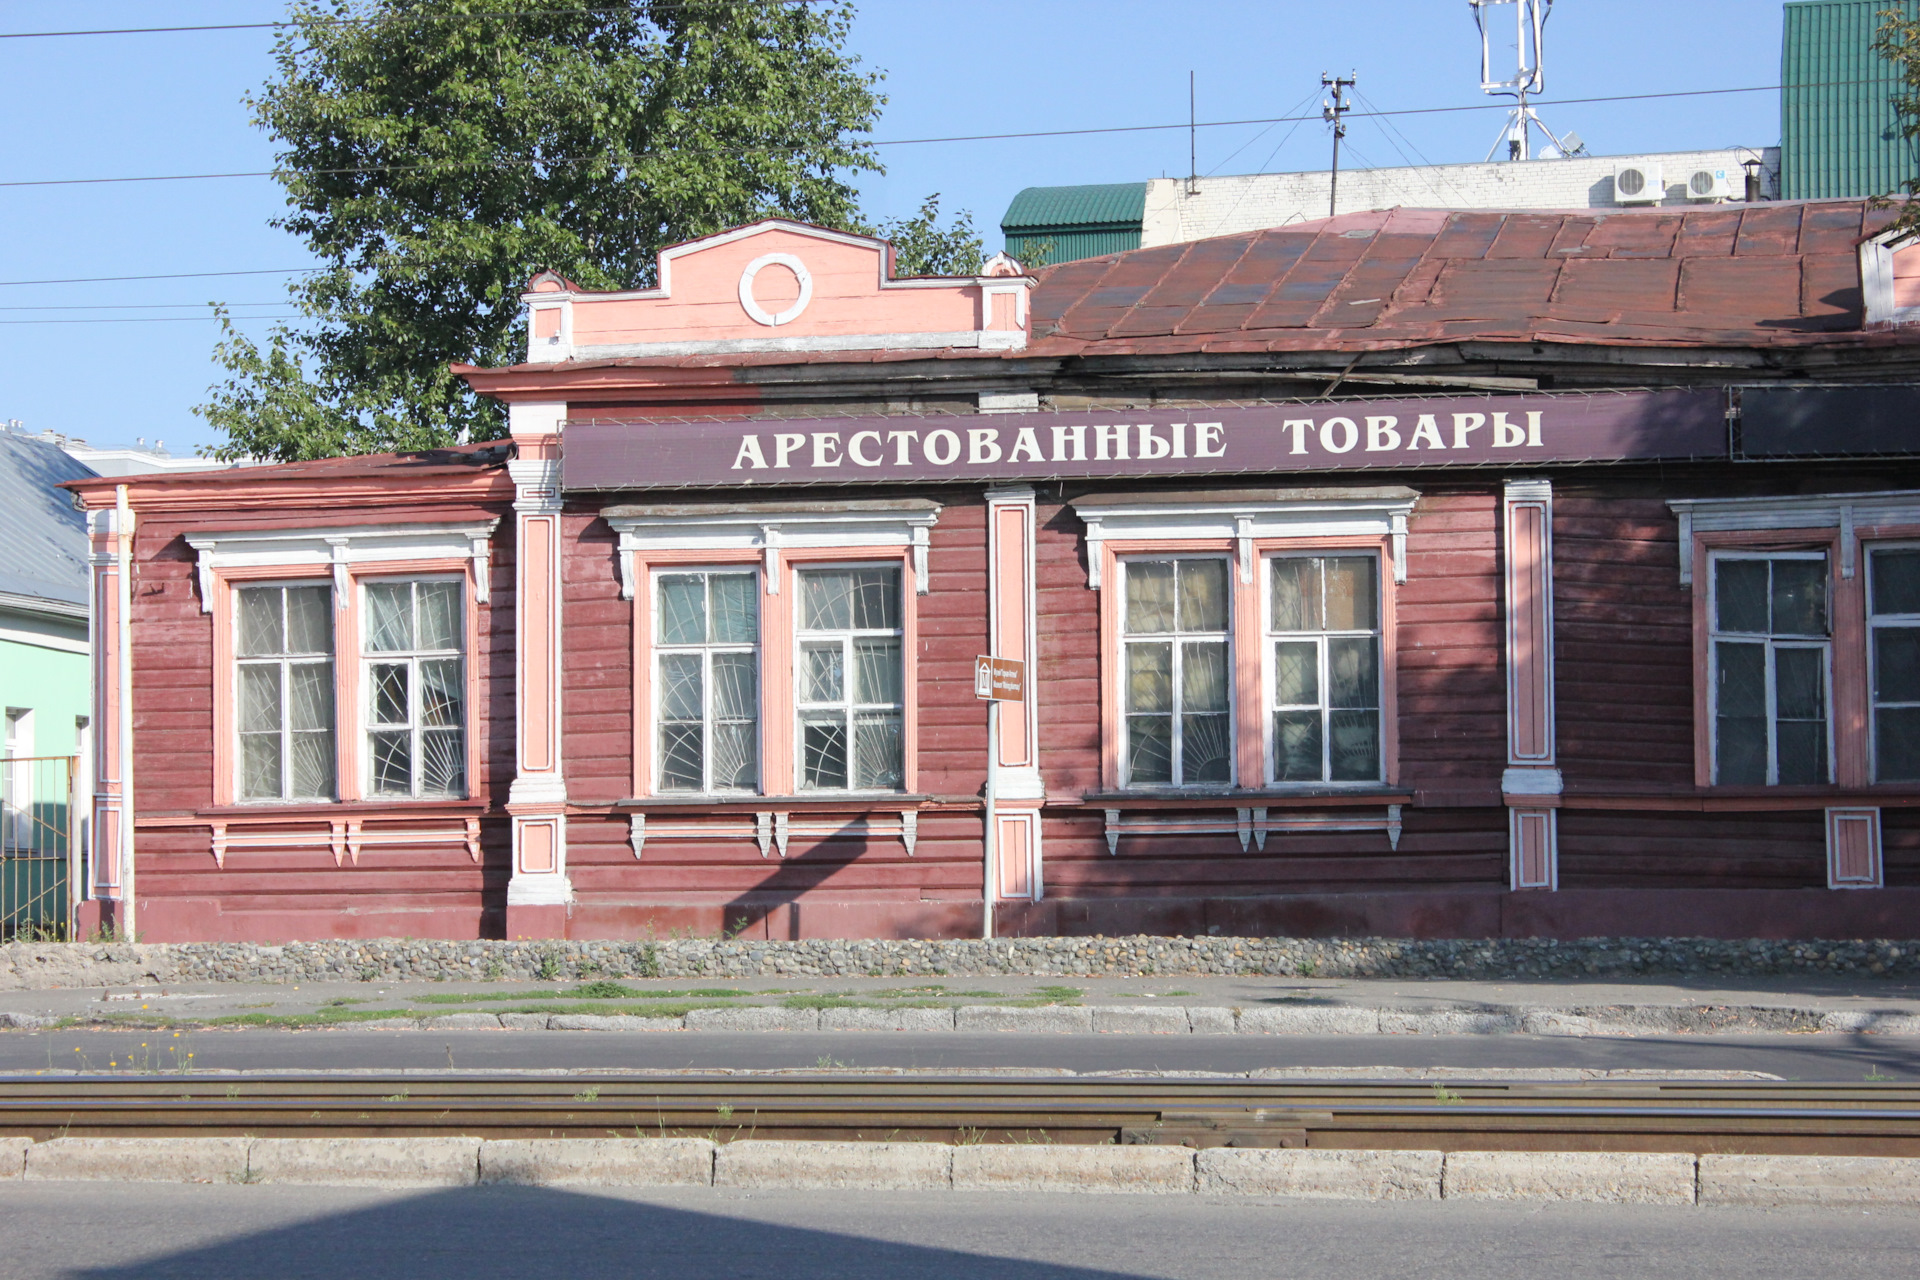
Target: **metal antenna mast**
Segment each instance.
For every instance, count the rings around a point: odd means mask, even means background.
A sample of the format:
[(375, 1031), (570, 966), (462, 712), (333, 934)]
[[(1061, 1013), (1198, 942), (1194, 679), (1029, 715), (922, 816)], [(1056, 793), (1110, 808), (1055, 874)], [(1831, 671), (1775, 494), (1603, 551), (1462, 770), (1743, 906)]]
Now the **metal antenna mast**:
[(1346, 132), (1343, 116), (1350, 108), (1344, 97), (1344, 91), (1357, 83), (1354, 76), (1334, 77), (1323, 72), (1322, 87), (1331, 89), (1331, 97), (1323, 101), (1323, 119), (1333, 125), (1333, 145), (1330, 181), (1329, 218), (1337, 213), (1337, 189), (1340, 143)]
[[(1576, 154), (1584, 149), (1576, 135), (1556, 136), (1541, 120), (1527, 100), (1542, 91), (1544, 80), (1543, 30), (1555, 0), (1467, 0), (1482, 38), (1481, 88), (1486, 94), (1515, 97), (1517, 101), (1487, 157), (1491, 161), (1504, 141), (1508, 160), (1527, 160), (1531, 157), (1531, 128), (1538, 127), (1562, 156)], [(1496, 78), (1493, 29), (1503, 24), (1504, 15), (1494, 11), (1509, 7), (1514, 11), (1513, 72), (1504, 78)]]

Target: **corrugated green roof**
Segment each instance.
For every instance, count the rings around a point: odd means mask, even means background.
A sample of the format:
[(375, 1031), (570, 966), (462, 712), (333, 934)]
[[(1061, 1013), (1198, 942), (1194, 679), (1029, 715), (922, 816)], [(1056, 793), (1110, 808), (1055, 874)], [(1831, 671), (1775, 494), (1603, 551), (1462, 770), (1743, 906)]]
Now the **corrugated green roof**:
[(1801, 0), (1785, 4), (1782, 52), (1782, 197), (1788, 199), (1858, 197), (1897, 193), (1904, 181), (1920, 174), (1915, 142), (1901, 136), (1900, 122), (1889, 100), (1900, 88), (1898, 69), (1871, 49), (1883, 10), (1898, 7), (1912, 17), (1919, 6), (1915, 0)]
[(1140, 228), (1143, 221), (1147, 183), (1131, 183), (1025, 188), (1014, 197), (1000, 224), (1004, 233), (1041, 231), (1105, 228)]

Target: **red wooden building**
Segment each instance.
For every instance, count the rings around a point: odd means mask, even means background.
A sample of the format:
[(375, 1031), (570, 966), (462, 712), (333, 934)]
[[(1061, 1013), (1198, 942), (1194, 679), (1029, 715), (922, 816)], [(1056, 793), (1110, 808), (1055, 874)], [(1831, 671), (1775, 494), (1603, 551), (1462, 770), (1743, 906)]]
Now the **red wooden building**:
[[(1914, 464), (1920, 253), (1853, 201), (1581, 213), (1383, 212), (1070, 263), (1029, 278), (1003, 258), (976, 279), (895, 279), (883, 242), (772, 220), (666, 250), (652, 288), (594, 294), (549, 273), (531, 282), (528, 361), (460, 373), (508, 408), (512, 439), (430, 453), (72, 484), (95, 529), (99, 819), (88, 922), (136, 916), (142, 938), (616, 937), (742, 929), (751, 937), (959, 936), (998, 933), (1909, 936), (1920, 900), (1920, 477)], [(988, 717), (972, 678), (979, 654), (1026, 663), (1028, 699), (1004, 705), (987, 841)]]

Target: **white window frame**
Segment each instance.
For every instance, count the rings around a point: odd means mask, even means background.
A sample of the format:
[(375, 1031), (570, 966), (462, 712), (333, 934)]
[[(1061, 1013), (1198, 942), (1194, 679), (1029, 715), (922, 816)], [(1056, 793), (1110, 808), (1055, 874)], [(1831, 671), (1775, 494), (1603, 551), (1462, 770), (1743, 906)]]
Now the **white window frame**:
[[(1909, 702), (1883, 704), (1874, 693), (1878, 682), (1876, 633), (1879, 628), (1920, 630), (1920, 614), (1877, 614), (1874, 610), (1873, 581), (1875, 553), (1885, 551), (1920, 551), (1920, 542), (1908, 540), (1866, 542), (1862, 549), (1867, 568), (1867, 578), (1864, 604), (1866, 655), (1866, 698), (1868, 709), (1867, 751), (1871, 778), (1876, 785), (1881, 782), (1878, 755), (1878, 718), (1882, 705), (1897, 709), (1920, 706)], [(1894, 780), (1894, 785), (1912, 780)]]
[[(647, 673), (650, 693), (649, 722), (651, 736), (652, 790), (655, 795), (679, 797), (756, 795), (764, 791), (763, 717), (765, 694), (761, 629), (763, 625), (762, 580), (759, 567), (751, 563), (682, 565), (670, 564), (654, 565), (649, 575), (650, 657), (653, 669)], [(749, 578), (756, 607), (753, 639), (746, 642), (669, 643), (665, 640), (661, 617), (660, 581), (663, 577), (697, 575), (705, 579), (719, 574)], [(753, 749), (755, 784), (749, 787), (716, 787), (713, 783), (713, 759), (712, 660), (716, 654), (748, 653), (752, 656), (755, 684)], [(666, 683), (660, 669), (664, 656), (690, 653), (702, 654), (702, 786), (696, 790), (667, 788), (663, 782), (665, 757), (660, 738), (664, 724), (660, 707)]]
[[(358, 625), (353, 641), (357, 661), (358, 721), (355, 741), (361, 794), (366, 801), (461, 800), (471, 796), (475, 782), (471, 776), (473, 715), (469, 676), (472, 657), (468, 651), (474, 601), (464, 575), (452, 573), (427, 573), (406, 575), (369, 575), (356, 581)], [(417, 584), (451, 582), (458, 590), (460, 609), (458, 646), (454, 649), (373, 650), (368, 643), (371, 612), (366, 604), (369, 587), (408, 585), (410, 608), (417, 610)], [(421, 664), (450, 659), (459, 662), (457, 682), (462, 708), (459, 751), (463, 786), (459, 791), (430, 791), (423, 788), (423, 736), (429, 728), (423, 722)], [(409, 733), (412, 762), (409, 793), (382, 791), (375, 789), (375, 755), (370, 736), (375, 732), (393, 732), (404, 728)], [(408, 668), (408, 723), (404, 726), (375, 724), (372, 666), (404, 663)]]
[[(1262, 675), (1262, 727), (1265, 783), (1268, 788), (1377, 788), (1383, 785), (1386, 771), (1385, 644), (1386, 585), (1378, 550), (1358, 547), (1280, 549), (1263, 553), (1259, 567), (1260, 619)], [(1315, 631), (1277, 631), (1272, 624), (1272, 563), (1290, 559), (1335, 559), (1368, 558), (1373, 564), (1375, 626), (1370, 631), (1325, 628)], [(1368, 637), (1374, 641), (1374, 711), (1377, 717), (1376, 773), (1372, 779), (1331, 780), (1330, 686), (1328, 652), (1330, 639)], [(1278, 753), (1274, 730), (1274, 715), (1281, 710), (1307, 710), (1306, 706), (1279, 707), (1274, 648), (1279, 641), (1316, 641), (1320, 700), (1322, 766), (1319, 780), (1277, 778)]]
[[(896, 795), (904, 790), (906, 775), (906, 750), (907, 652), (908, 568), (899, 560), (848, 560), (797, 562), (792, 567), (794, 602), (792, 609), (792, 715), (793, 785), (796, 795)], [(895, 573), (898, 626), (893, 629), (853, 628), (843, 631), (809, 631), (805, 624), (805, 605), (801, 579), (808, 573), (881, 568)], [(853, 729), (858, 714), (891, 709), (901, 722), (901, 783), (893, 787), (858, 787), (853, 784), (857, 746)], [(847, 786), (838, 788), (807, 785), (803, 723), (808, 711), (843, 710), (848, 730), (846, 741)], [(899, 642), (901, 701), (891, 704), (853, 702), (855, 675), (852, 646), (861, 638), (893, 638)], [(803, 657), (808, 643), (819, 644), (832, 637), (839, 637), (843, 652), (842, 697), (839, 703), (808, 702), (804, 697)]]
[[(339, 687), (340, 619), (337, 589), (330, 580), (310, 578), (248, 580), (232, 583), (229, 619), (232, 660), (227, 675), (232, 698), (232, 786), (236, 803), (247, 805), (292, 805), (336, 802), (341, 794), (338, 773), (340, 726)], [(244, 608), (241, 602), (244, 592), (263, 589), (281, 592), (283, 635), (285, 623), (285, 591), (292, 589), (321, 589), (328, 592), (328, 615), (331, 646), (325, 656), (244, 656), (241, 643)], [(321, 665), (328, 667), (328, 694), (333, 704), (332, 724), (333, 794), (321, 796), (291, 794), (292, 771), (289, 758), (290, 722), (289, 708), (290, 686), (286, 671), (290, 665)], [(273, 665), (280, 667), (280, 752), (281, 794), (276, 797), (246, 795), (243, 717), (245, 708), (242, 673), (246, 667)]]
[[(1820, 783), (1795, 785), (1832, 785), (1836, 767), (1833, 636), (1835, 623), (1834, 568), (1830, 555), (1825, 550), (1769, 551), (1732, 547), (1709, 550), (1707, 559), (1706, 610), (1708, 732), (1710, 736), (1711, 774), (1714, 785), (1755, 785), (1751, 783), (1720, 783), (1720, 745), (1718, 733), (1719, 642), (1761, 645), (1765, 656), (1765, 704), (1767, 731), (1767, 757), (1766, 786), (1779, 786), (1776, 687), (1776, 653), (1781, 649), (1821, 651), (1825, 715), (1826, 776)], [(1724, 632), (1719, 628), (1717, 564), (1735, 560), (1777, 561), (1782, 560), (1819, 561), (1825, 569), (1827, 635), (1825, 639), (1742, 632)]]
[[(1234, 557), (1229, 552), (1198, 549), (1122, 553), (1114, 558), (1118, 612), (1116, 676), (1119, 682), (1120, 784), (1126, 790), (1177, 790), (1206, 794), (1238, 787), (1238, 747), (1241, 718), (1237, 695), (1237, 645), (1235, 636), (1239, 586), (1234, 569)], [(1216, 560), (1226, 564), (1226, 625), (1221, 632), (1163, 632), (1131, 634), (1126, 629), (1127, 579), (1133, 564)], [(1184, 782), (1184, 716), (1181, 704), (1184, 660), (1182, 642), (1217, 637), (1226, 643), (1227, 739), (1228, 776), (1224, 781)], [(1173, 780), (1135, 782), (1130, 774), (1129, 723), (1133, 713), (1127, 711), (1128, 673), (1127, 649), (1132, 643), (1170, 643), (1173, 657), (1170, 675), (1173, 697), (1171, 743)]]

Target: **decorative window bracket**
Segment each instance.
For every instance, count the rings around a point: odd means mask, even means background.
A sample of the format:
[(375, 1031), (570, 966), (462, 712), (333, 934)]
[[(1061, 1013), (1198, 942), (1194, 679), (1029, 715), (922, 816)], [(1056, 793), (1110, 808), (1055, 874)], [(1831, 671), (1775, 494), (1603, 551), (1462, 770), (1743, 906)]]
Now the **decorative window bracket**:
[[(351, 861), (356, 867), (363, 848), (405, 847), (462, 844), (473, 864), (480, 863), (480, 819), (476, 816), (448, 819), (425, 819), (405, 827), (383, 825), (370, 827), (359, 817), (314, 819), (263, 815), (257, 818), (211, 820), (211, 853), (222, 870), (229, 851), (244, 850), (278, 851), (297, 848), (322, 848), (331, 853), (337, 867)], [(265, 831), (249, 829), (265, 825), (297, 829)]]
[(785, 860), (793, 837), (805, 840), (899, 838), (909, 858), (915, 854), (917, 844), (918, 812), (910, 809), (886, 816), (863, 816), (844, 820), (830, 817), (814, 818), (804, 814), (797, 817), (785, 810), (756, 810), (750, 823), (745, 817), (691, 818), (674, 821), (650, 821), (647, 812), (629, 813), (629, 844), (636, 860), (641, 859), (648, 840), (707, 841), (753, 839), (763, 859), (773, 853)]

